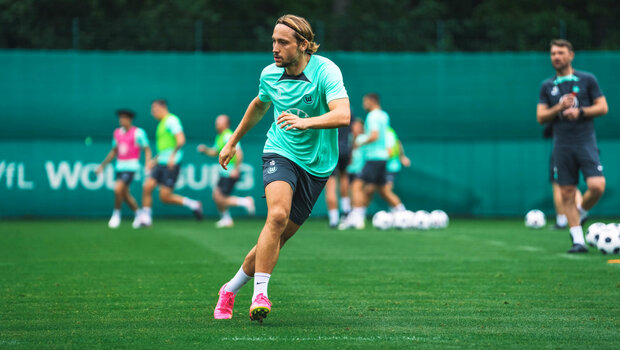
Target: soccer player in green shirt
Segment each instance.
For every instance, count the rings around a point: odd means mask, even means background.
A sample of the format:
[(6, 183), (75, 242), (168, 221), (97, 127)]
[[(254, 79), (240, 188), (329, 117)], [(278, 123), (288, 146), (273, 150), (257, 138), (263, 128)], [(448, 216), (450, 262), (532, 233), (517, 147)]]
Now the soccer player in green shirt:
[[(229, 207), (238, 206), (245, 207), (250, 215), (254, 215), (255, 209), (254, 204), (254, 200), (251, 196), (243, 197), (231, 196), (235, 185), (240, 177), (240, 166), (243, 161), (243, 153), (239, 142), (236, 149), (236, 155), (231, 160), (229, 164), (228, 169), (220, 168), (217, 186), (213, 191), (213, 199), (222, 218), (215, 225), (219, 228), (232, 227), (234, 223), (228, 209)], [(228, 141), (233, 134), (230, 128), (230, 118), (226, 115), (219, 115), (215, 121), (215, 126), (217, 133), (213, 147), (209, 148), (205, 144), (198, 145), (198, 151), (208, 156), (216, 157)]]
[(150, 174), (143, 186), (143, 207), (140, 214), (140, 221), (142, 226), (151, 226), (152, 222), (152, 193), (155, 188), (159, 186), (159, 196), (161, 201), (166, 204), (181, 205), (188, 207), (194, 214), (198, 220), (202, 219), (202, 203), (196, 200), (174, 194), (173, 190), (180, 171), (180, 165), (183, 155), (182, 148), (186, 140), (180, 120), (177, 116), (169, 112), (166, 100), (158, 99), (151, 104), (151, 113), (155, 119), (159, 121), (156, 132), (156, 145), (158, 154), (147, 166), (147, 170)]
[(265, 114), (273, 104), (274, 110), (274, 120), (268, 132), (263, 152), (263, 180), (268, 212), (266, 222), (259, 236), (256, 246), (250, 250), (237, 274), (220, 289), (218, 302), (214, 311), (214, 318), (219, 319), (231, 318), (235, 295), (242, 286), (254, 276), (254, 292), (250, 309), (250, 319), (262, 321), (271, 310), (271, 303), (268, 298), (267, 287), (281, 248), (297, 231), (308, 217), (326, 182), (336, 165), (338, 158), (338, 128), (350, 124), (350, 110), (349, 101), (340, 70), (331, 60), (314, 54), (318, 48), (310, 24), (303, 18), (292, 15), (284, 15), (277, 20), (272, 37), (272, 50), (275, 62), (263, 70), (260, 79), (258, 96), (252, 100), (241, 122), (220, 153), (220, 164), (226, 169), (235, 154), (237, 143)]

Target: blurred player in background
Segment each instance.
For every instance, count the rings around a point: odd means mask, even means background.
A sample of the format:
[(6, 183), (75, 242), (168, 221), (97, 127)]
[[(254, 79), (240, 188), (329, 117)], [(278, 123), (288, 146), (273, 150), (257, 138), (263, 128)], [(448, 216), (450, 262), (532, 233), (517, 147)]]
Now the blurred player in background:
[(159, 121), (156, 131), (156, 145), (158, 154), (155, 157), (147, 166), (147, 170), (150, 174), (143, 186), (143, 208), (139, 216), (141, 225), (146, 226), (151, 226), (152, 222), (152, 193), (155, 187), (159, 186), (159, 196), (161, 201), (166, 204), (181, 205), (190, 209), (198, 220), (202, 219), (202, 203), (196, 200), (174, 194), (173, 190), (180, 171), (180, 165), (183, 155), (182, 148), (186, 141), (185, 135), (179, 118), (175, 115), (170, 113), (165, 100), (159, 99), (153, 102), (151, 106), (151, 113), (155, 119)]
[(392, 211), (399, 211), (406, 210), (401, 200), (393, 192), (388, 191), (387, 178), (387, 161), (389, 157), (387, 141), (388, 129), (390, 125), (389, 116), (386, 112), (381, 109), (379, 95), (375, 93), (369, 93), (363, 97), (363, 107), (368, 113), (364, 126), (365, 133), (357, 137), (355, 143), (358, 146), (364, 146), (364, 153), (365, 163), (361, 173), (361, 179), (364, 183), (363, 197), (355, 204), (351, 213), (341, 227), (353, 227), (357, 229), (361, 229), (365, 227), (366, 209), (370, 202), (375, 191), (378, 190), (381, 196), (387, 201), (390, 206)]
[(129, 191), (129, 187), (134, 177), (136, 172), (140, 170), (140, 163), (141, 151), (144, 150), (145, 156), (145, 163), (150, 162), (152, 154), (145, 131), (141, 128), (133, 126), (134, 112), (126, 109), (121, 109), (116, 112), (119, 120), (120, 127), (113, 132), (112, 148), (102, 163), (97, 167), (96, 173), (101, 174), (106, 165), (116, 158), (115, 173), (116, 180), (114, 190), (115, 199), (113, 213), (108, 223), (109, 228), (118, 228), (121, 222), (121, 207), (124, 200), (134, 212), (135, 216), (132, 226), (137, 229), (140, 225), (139, 216), (139, 207), (135, 199)]
[(272, 309), (268, 296), (268, 284), (282, 247), (297, 231), (309, 216), (338, 160), (338, 138), (336, 128), (348, 125), (350, 121), (350, 104), (340, 70), (332, 61), (314, 54), (319, 47), (314, 41), (314, 34), (310, 25), (305, 19), (292, 15), (284, 15), (277, 20), (272, 37), (272, 51), (275, 63), (268, 66), (261, 73), (258, 96), (251, 102), (240, 124), (220, 153), (220, 163), (225, 169), (235, 154), (237, 143), (264, 115), (273, 103), (274, 111), (274, 120), (268, 133), (263, 153), (263, 180), (268, 211), (267, 218), (256, 245), (247, 255), (241, 267), (233, 278), (221, 287), (214, 315), (216, 319), (231, 319), (235, 295), (244, 284), (254, 277), (254, 291), (250, 308), (250, 319), (262, 321)]
[[(216, 187), (213, 191), (213, 199), (222, 218), (216, 224), (217, 228), (233, 227), (234, 223), (228, 209), (230, 207), (238, 206), (246, 208), (250, 215), (254, 215), (255, 209), (253, 197), (243, 197), (231, 196), (235, 185), (240, 177), (240, 167), (243, 161), (243, 153), (239, 142), (236, 146), (236, 154), (230, 161), (227, 169), (220, 167), (219, 172), (219, 179)], [(198, 145), (198, 151), (210, 157), (217, 157), (232, 135), (230, 128), (230, 118), (226, 115), (219, 115), (215, 121), (215, 127), (217, 134), (213, 147), (209, 148), (205, 144)]]
[[(563, 208), (560, 186), (555, 182), (554, 172), (553, 151), (550, 158), (550, 166), (549, 170), (550, 174), (549, 180), (552, 185), (552, 189), (554, 206), (556, 215), (556, 221), (554, 225), (549, 227), (556, 229), (567, 229), (568, 221)], [(552, 124), (547, 124), (544, 130), (543, 135), (544, 139), (548, 139), (553, 137), (553, 128)], [(582, 201), (582, 195), (578, 188), (575, 192), (575, 202), (577, 207), (581, 207)]]
[[(540, 124), (552, 123), (554, 144), (552, 157), (555, 182), (560, 186), (563, 209), (567, 219), (573, 244), (568, 253), (584, 253), (588, 251), (585, 245), (582, 224), (587, 217), (588, 213), (603, 195), (605, 188), (605, 181), (596, 140), (593, 118), (604, 115), (608, 112), (607, 102), (593, 74), (574, 70), (571, 64), (574, 57), (573, 45), (565, 40), (552, 40), (550, 44), (550, 56), (552, 65), (556, 72), (555, 76), (543, 82), (537, 107), (537, 119)], [(580, 170), (585, 179), (588, 189), (583, 196), (583, 203), (578, 207), (575, 199)]]
[[(347, 171), (347, 167), (351, 160), (351, 148), (352, 144), (351, 127), (350, 125), (338, 129), (338, 140), (339, 156), (337, 165), (327, 182), (325, 188), (325, 195), (328, 212), (329, 227), (333, 228), (337, 228), (340, 220), (340, 212), (338, 206), (337, 184), (340, 184), (340, 208), (344, 216), (348, 215), (351, 210), (351, 201), (349, 195), (349, 179)], [(351, 111), (351, 122), (355, 117)]]
[[(359, 146), (355, 144), (357, 137), (364, 134), (364, 125), (363, 120), (359, 118), (355, 118), (351, 124), (352, 146), (351, 160), (346, 170), (348, 174), (350, 187), (350, 197), (352, 200), (353, 207), (361, 207), (365, 205), (364, 184), (360, 176), (365, 163), (364, 154), (364, 146)], [(349, 228), (349, 216), (352, 214), (350, 213), (342, 219), (338, 227), (340, 230)]]
[(386, 166), (386, 173), (387, 171), (385, 190), (386, 196), (392, 198), (387, 202), (396, 202), (400, 199), (394, 194), (393, 190), (396, 177), (403, 167), (408, 167), (412, 164), (410, 160), (406, 155), (403, 146), (394, 129), (390, 126), (387, 131), (386, 140), (386, 144), (388, 151), (388, 155), (389, 157)]

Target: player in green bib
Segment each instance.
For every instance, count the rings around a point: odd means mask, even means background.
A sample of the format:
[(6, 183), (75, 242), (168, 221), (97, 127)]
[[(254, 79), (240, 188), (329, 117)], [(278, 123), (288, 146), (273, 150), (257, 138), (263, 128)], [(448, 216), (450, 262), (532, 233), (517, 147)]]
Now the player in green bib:
[[(240, 167), (243, 161), (243, 153), (240, 144), (237, 143), (236, 154), (231, 160), (227, 169), (219, 168), (219, 177), (217, 185), (213, 192), (213, 199), (222, 218), (216, 224), (217, 228), (233, 227), (234, 223), (228, 209), (229, 207), (240, 206), (246, 208), (249, 214), (253, 216), (255, 209), (254, 204), (254, 200), (251, 196), (243, 197), (232, 196), (233, 189), (240, 176)], [(215, 121), (215, 127), (217, 134), (213, 147), (210, 148), (203, 144), (198, 146), (198, 151), (208, 156), (217, 157), (222, 149), (231, 137), (233, 133), (230, 129), (230, 118), (226, 115), (219, 115)]]
[(262, 321), (272, 309), (267, 290), (269, 279), (278, 259), (280, 248), (293, 236), (308, 217), (338, 159), (338, 128), (350, 124), (350, 106), (340, 70), (331, 60), (314, 54), (318, 48), (310, 24), (303, 18), (292, 15), (284, 15), (277, 20), (272, 36), (274, 63), (263, 69), (260, 79), (258, 96), (251, 102), (241, 122), (220, 153), (220, 164), (226, 169), (235, 155), (237, 142), (263, 117), (270, 107), (274, 107), (274, 120), (267, 134), (263, 157), (263, 179), (268, 212), (266, 222), (261, 232), (256, 245), (247, 255), (242, 266), (234, 277), (220, 289), (220, 296), (213, 315), (217, 319), (231, 318), (235, 293), (254, 276), (254, 292), (250, 309), (250, 319)]
[(202, 202), (186, 197), (174, 194), (173, 190), (180, 171), (180, 165), (183, 155), (182, 148), (186, 141), (182, 125), (179, 118), (175, 115), (169, 112), (166, 100), (158, 99), (151, 104), (151, 113), (155, 119), (159, 121), (156, 131), (156, 142), (157, 154), (154, 158), (147, 166), (147, 171), (149, 175), (143, 186), (143, 207), (140, 214), (140, 221), (142, 226), (151, 226), (152, 222), (152, 193), (155, 188), (159, 186), (159, 196), (161, 201), (166, 204), (177, 205), (181, 205), (190, 209), (198, 220), (202, 219)]

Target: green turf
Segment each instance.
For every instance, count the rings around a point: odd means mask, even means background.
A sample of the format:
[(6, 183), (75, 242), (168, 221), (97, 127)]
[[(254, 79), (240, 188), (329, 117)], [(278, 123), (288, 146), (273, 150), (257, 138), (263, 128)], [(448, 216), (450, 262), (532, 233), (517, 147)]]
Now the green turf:
[(324, 221), (309, 221), (285, 247), (270, 283), (269, 293), (274, 309), (262, 325), (249, 322), (248, 313), (252, 286), (246, 286), (237, 297), (234, 320), (213, 321), (212, 314), (219, 287), (236, 272), (245, 253), (255, 242), (261, 221), (239, 221), (234, 230), (214, 230), (212, 221), (156, 220), (152, 229), (132, 230), (126, 220), (119, 230), (109, 230), (103, 221), (0, 221), (0, 348), (17, 349), (48, 348), (138, 348), (259, 349), (432, 348), (491, 348), (620, 349), (620, 265), (607, 264), (608, 257), (593, 250), (587, 255), (572, 256), (565, 253), (569, 246), (568, 232), (524, 229), (521, 221), (493, 221), (455, 220), (447, 230), (421, 232), (364, 230), (343, 232), (328, 230)]

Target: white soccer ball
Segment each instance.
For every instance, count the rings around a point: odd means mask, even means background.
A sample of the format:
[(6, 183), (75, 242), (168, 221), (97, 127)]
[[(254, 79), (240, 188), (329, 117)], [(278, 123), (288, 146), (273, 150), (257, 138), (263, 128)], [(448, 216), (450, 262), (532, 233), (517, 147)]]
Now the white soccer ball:
[(377, 228), (378, 229), (385, 230), (389, 229), (393, 226), (394, 222), (394, 218), (393, 214), (390, 213), (382, 210), (378, 212), (373, 216), (372, 221), (373, 227)]
[(604, 254), (620, 254), (620, 238), (618, 232), (607, 225), (605, 228), (601, 230), (597, 244), (597, 248)]
[(426, 230), (430, 228), (431, 226), (431, 221), (430, 214), (426, 211), (422, 210), (418, 210), (415, 214), (414, 221), (414, 227), (421, 230)]
[(445, 228), (448, 226), (449, 222), (449, 218), (447, 214), (442, 210), (435, 210), (430, 213), (430, 217), (431, 227), (434, 228)]
[(526, 227), (531, 228), (536, 228), (536, 229), (544, 227), (546, 224), (546, 220), (545, 216), (543, 212), (537, 209), (534, 209), (529, 211), (526, 215), (525, 219), (525, 223)]
[(606, 224), (599, 222), (597, 222), (590, 225), (587, 230), (585, 239), (588, 244), (593, 247), (597, 247), (597, 245), (601, 231), (607, 226)]
[(407, 210), (403, 210), (392, 214), (394, 218), (394, 227), (398, 229), (403, 230), (410, 228), (413, 223), (413, 219), (412, 215), (416, 215), (411, 212)]

